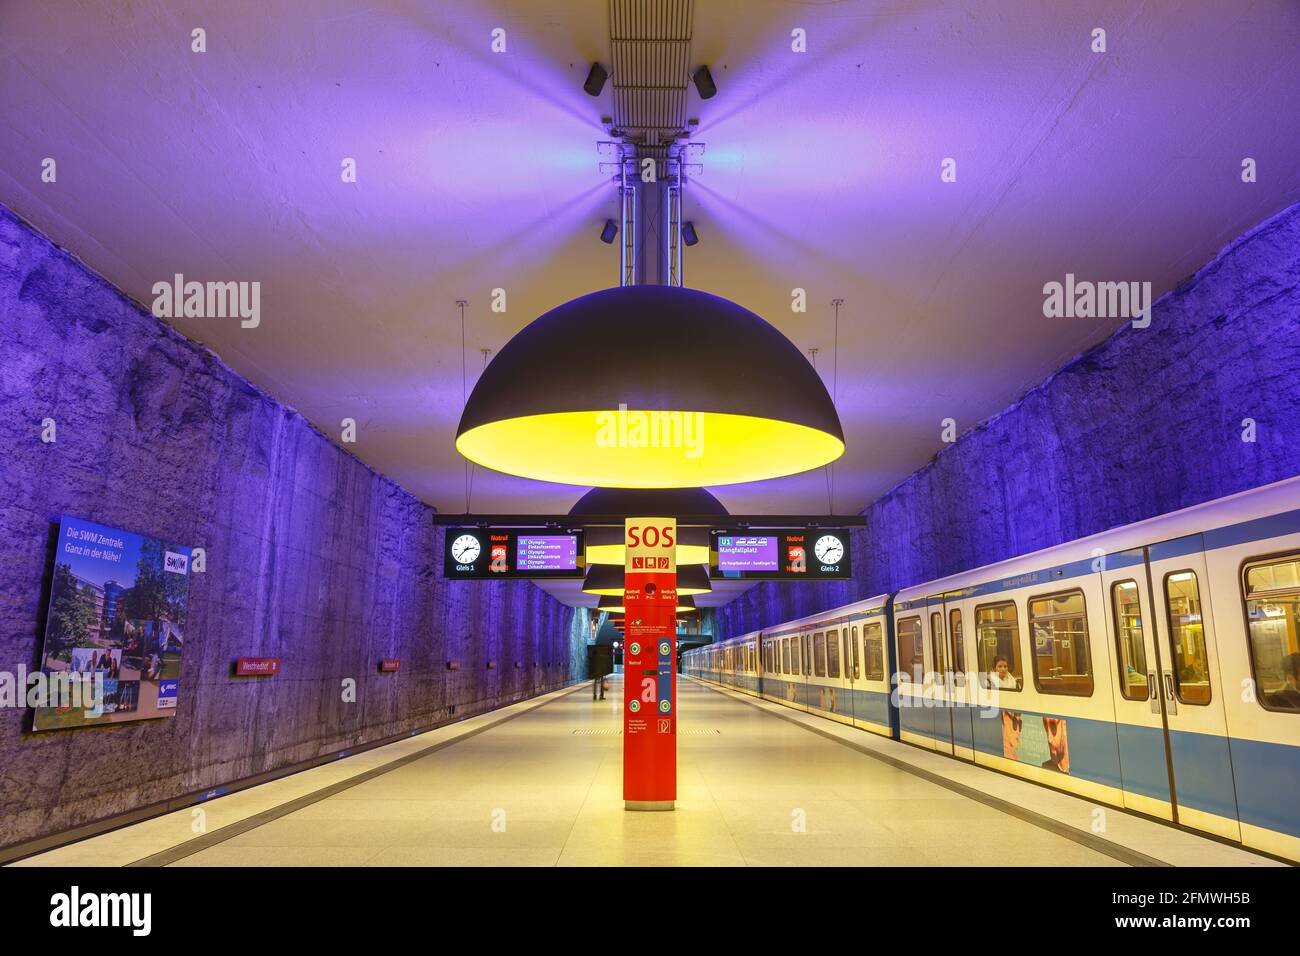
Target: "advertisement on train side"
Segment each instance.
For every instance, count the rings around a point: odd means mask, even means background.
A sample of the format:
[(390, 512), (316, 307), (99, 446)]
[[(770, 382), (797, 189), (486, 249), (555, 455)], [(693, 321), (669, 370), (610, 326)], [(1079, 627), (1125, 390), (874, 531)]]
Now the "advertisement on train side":
[(1003, 710), (1001, 714), (1003, 756), (1008, 759), (1066, 774), (1070, 772), (1069, 753), (1066, 720), (1062, 719)]
[(40, 669), (46, 693), (41, 706), (34, 707), (34, 730), (66, 729), (175, 715), (187, 616), (192, 551), (188, 547), (64, 515), (60, 522)]

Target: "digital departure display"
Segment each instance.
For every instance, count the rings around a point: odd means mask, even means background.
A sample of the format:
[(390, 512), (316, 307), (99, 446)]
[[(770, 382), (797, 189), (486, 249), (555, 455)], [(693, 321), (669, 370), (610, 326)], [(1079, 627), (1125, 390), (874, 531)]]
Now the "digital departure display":
[(780, 567), (778, 551), (781, 542), (779, 535), (728, 535), (719, 537), (717, 551), (718, 556), (717, 567), (720, 572), (777, 572)]
[(496, 528), (447, 528), (445, 535), (444, 576), (449, 579), (582, 578), (585, 573), (585, 551), (582, 531)]
[(522, 535), (517, 536), (517, 568), (522, 571), (572, 571), (577, 569), (578, 541), (578, 534), (553, 535)]
[(725, 579), (768, 580), (842, 580), (851, 578), (849, 534), (843, 529), (806, 528), (797, 530), (727, 529), (714, 530), (712, 534), (710, 576)]

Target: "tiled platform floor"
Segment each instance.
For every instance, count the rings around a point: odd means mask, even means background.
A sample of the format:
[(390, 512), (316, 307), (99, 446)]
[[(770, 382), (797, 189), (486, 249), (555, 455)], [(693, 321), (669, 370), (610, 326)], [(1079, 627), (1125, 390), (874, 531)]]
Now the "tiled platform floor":
[[(344, 865), (977, 865), (1116, 866), (1133, 861), (996, 809), (768, 712), (778, 710), (683, 679), (680, 685), (679, 794), (674, 813), (625, 812), (621, 797), (620, 683), (615, 680), (605, 702), (592, 702), (589, 687), (554, 695), (543, 706), (517, 705), (519, 715), (377, 776), (275, 817), (275, 806), (312, 792), (306, 773), (210, 803), (208, 835), (195, 844), (188, 810), (30, 858), (19, 865), (120, 865), (136, 861), (185, 866)], [(1113, 811), (1125, 821), (1142, 854), (1164, 861), (1227, 865), (1271, 864), (1252, 854)], [(1089, 819), (1087, 803), (874, 737), (871, 746), (988, 782), (1002, 799), (1018, 800), (1060, 820), (1075, 803), (1081, 820)], [(454, 736), (477, 728), (469, 721), (399, 744), (331, 764), (315, 788), (346, 781), (350, 761), (363, 761), (367, 769), (427, 746), (434, 734)], [(855, 741), (872, 735), (843, 728)]]

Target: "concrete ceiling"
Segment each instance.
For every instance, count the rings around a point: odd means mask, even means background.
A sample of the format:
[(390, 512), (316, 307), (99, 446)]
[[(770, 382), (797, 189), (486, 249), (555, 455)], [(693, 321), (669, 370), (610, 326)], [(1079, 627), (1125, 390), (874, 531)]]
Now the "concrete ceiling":
[[(701, 1), (697, 6), (692, 62), (710, 64), (719, 95), (687, 102), (706, 147), (703, 170), (689, 185), (685, 209), (703, 237), (684, 262), (687, 284), (731, 298), (766, 317), (804, 350), (818, 348), (817, 366), (836, 393), (849, 447), (829, 479), (823, 472), (713, 491), (734, 512), (856, 512), (938, 451), (942, 419), (953, 417), (962, 431), (1003, 408), (1069, 358), (1110, 334), (1119, 320), (1044, 319), (1042, 285), (1070, 273), (1097, 280), (1150, 280), (1158, 297), (1213, 256), (1226, 242), (1300, 197), (1300, 6), (1291, 0), (1046, 3)], [(610, 57), (606, 0), (381, 0), (295, 4), (137, 0), (130, 3), (0, 4), (0, 200), (144, 304), (160, 278), (261, 281), (262, 325), (244, 330), (235, 319), (175, 319), (175, 325), (337, 439), (344, 417), (360, 424), (353, 453), (444, 512), (466, 510), (467, 472), (452, 444), (463, 398), (462, 360), (471, 389), (485, 348), (495, 350), (538, 314), (572, 297), (617, 283), (617, 249), (595, 238), (617, 203), (595, 153), (611, 91), (594, 100), (580, 90), (589, 62)], [(530, 482), (475, 469), (472, 511), (565, 511), (586, 489)], [(1258, 183), (1240, 181), (1242, 158), (1258, 161)], [(807, 289), (808, 312), (791, 312), (792, 288)], [(57, 159), (57, 183), (41, 182), (42, 158)], [(957, 159), (957, 182), (939, 181), (943, 158)], [(1093, 27), (1107, 30), (1107, 53), (1090, 51)], [(808, 53), (790, 52), (792, 29), (806, 30)], [(506, 289), (507, 312), (489, 311), (492, 289)], [(356, 158), (358, 182), (341, 182), (343, 158)], [(491, 30), (506, 29), (507, 52), (491, 53)], [(207, 53), (190, 52), (193, 28), (206, 30)], [(464, 351), (455, 300), (468, 299)], [(831, 298), (843, 297), (837, 352)], [(602, 355), (574, 355), (574, 375)]]

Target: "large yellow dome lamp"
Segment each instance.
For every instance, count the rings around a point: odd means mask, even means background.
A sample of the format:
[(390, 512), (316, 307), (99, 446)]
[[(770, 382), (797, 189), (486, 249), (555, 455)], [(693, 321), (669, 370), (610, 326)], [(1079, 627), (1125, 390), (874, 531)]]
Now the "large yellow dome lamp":
[[(582, 296), (547, 312), (515, 335), (488, 364), (468, 400), (457, 431), (456, 448), (473, 462), (504, 473), (545, 481), (615, 488), (682, 488), (756, 481), (815, 469), (842, 456), (845, 446), (839, 417), (820, 377), (799, 350), (772, 325), (734, 302), (699, 291), (672, 286), (638, 285), (608, 289)], [(583, 363), (583, 356), (598, 354), (599, 362)]]

